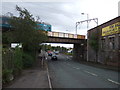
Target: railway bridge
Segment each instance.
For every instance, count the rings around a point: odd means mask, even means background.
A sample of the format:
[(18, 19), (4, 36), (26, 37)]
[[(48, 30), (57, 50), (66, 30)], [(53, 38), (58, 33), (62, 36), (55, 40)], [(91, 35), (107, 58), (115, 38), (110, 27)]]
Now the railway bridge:
[(73, 50), (73, 56), (74, 60), (78, 61), (81, 60), (86, 60), (87, 56), (86, 58), (87, 54), (86, 56), (87, 51), (86, 47), (87, 49), (87, 40), (85, 39), (85, 35), (79, 35), (67, 33), (57, 32), (47, 32), (48, 37), (48, 41), (47, 39), (46, 43), (54, 43), (69, 44), (73, 44), (74, 45)]

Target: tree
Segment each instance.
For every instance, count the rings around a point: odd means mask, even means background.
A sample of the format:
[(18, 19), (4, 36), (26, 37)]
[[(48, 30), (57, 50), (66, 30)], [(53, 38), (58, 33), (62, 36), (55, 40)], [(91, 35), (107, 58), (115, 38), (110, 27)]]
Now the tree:
[(41, 31), (38, 32), (38, 30), (36, 30), (37, 26), (37, 23), (33, 17), (33, 15), (29, 13), (27, 9), (23, 8), (25, 9), (22, 9), (16, 5), (16, 9), (19, 13), (19, 17), (13, 16), (11, 18), (10, 22), (9, 22), (12, 27), (14, 30), (11, 32), (10, 33), (12, 37), (10, 38), (12, 38), (11, 42), (15, 42), (22, 43), (23, 49), (23, 50), (28, 52), (30, 51), (34, 51), (39, 48), (39, 44), (46, 40), (47, 38), (47, 36)]

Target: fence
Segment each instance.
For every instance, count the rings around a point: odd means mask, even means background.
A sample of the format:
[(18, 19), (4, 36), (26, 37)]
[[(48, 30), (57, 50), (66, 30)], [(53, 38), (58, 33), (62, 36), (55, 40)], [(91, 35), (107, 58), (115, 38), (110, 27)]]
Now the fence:
[(2, 69), (13, 69), (14, 68), (14, 64), (13, 60), (14, 54), (11, 50), (5, 49), (3, 49), (2, 54)]

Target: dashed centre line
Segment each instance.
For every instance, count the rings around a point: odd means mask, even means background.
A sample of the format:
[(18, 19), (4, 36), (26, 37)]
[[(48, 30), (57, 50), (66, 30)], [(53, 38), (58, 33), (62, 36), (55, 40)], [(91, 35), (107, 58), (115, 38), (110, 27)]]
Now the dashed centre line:
[(98, 75), (85, 70), (83, 71), (87, 73), (88, 73), (94, 76), (98, 76)]
[[(107, 79), (108, 81), (118, 85), (120, 85), (120, 83), (112, 80), (111, 79)], [(90, 72), (86, 70), (83, 71), (85, 72), (92, 75), (97, 77), (98, 75), (94, 73)], [(73, 67), (72, 68), (80, 70), (79, 69), (81, 68)], [(66, 62), (64, 62), (68, 65), (72, 65), (68, 63)]]
[(76, 70), (76, 67), (72, 67), (75, 68)]
[(77, 68), (75, 69), (79, 69), (81, 68)]
[(112, 80), (110, 79), (106, 79), (109, 81), (116, 84), (120, 85), (120, 83)]
[[(81, 69), (76, 67), (75, 67), (71, 67), (75, 69)], [(71, 64), (64, 62), (68, 65), (72, 65)]]

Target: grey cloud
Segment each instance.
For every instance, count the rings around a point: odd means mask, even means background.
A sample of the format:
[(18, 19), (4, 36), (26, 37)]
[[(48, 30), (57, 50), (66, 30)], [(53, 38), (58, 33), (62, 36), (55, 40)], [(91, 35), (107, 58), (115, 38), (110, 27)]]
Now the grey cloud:
[[(75, 8), (74, 10), (74, 5), (71, 3), (59, 3), (47, 2), (43, 3), (35, 2), (29, 3), (31, 2), (17, 3), (14, 2), (8, 3), (9, 2), (5, 3), (4, 2), (3, 11), (4, 9), (3, 13), (5, 13), (11, 11), (9, 12), (13, 12), (13, 14), (17, 15), (17, 12), (15, 10), (15, 5), (17, 5), (21, 7), (22, 8), (26, 8), (29, 12), (35, 16), (39, 16), (42, 21), (49, 23), (52, 25), (53, 29), (57, 29), (57, 31), (62, 31), (63, 33), (66, 29), (67, 30), (74, 33), (75, 31), (74, 32), (75, 28), (75, 23), (77, 19), (78, 18), (80, 17), (78, 13), (77, 13)], [(63, 10), (66, 8), (62, 7), (66, 5), (71, 5), (72, 8), (73, 6), (72, 11)]]

